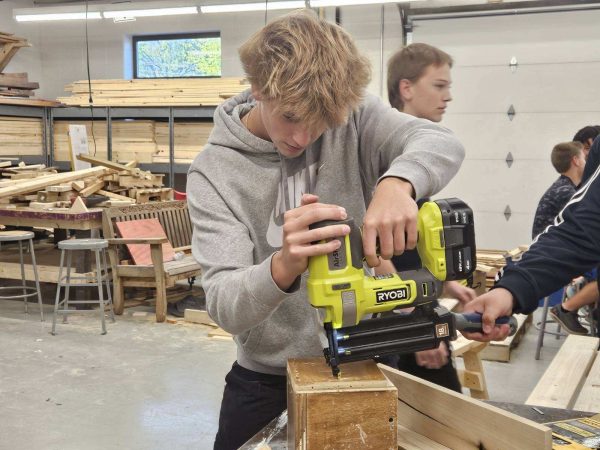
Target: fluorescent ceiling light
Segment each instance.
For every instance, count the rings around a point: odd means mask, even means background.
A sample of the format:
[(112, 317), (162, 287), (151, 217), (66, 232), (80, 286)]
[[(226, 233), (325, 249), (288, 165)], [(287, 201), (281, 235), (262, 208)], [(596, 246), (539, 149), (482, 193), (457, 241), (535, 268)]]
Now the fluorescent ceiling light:
[[(376, 0), (372, 1), (364, 0), (310, 0), (310, 6), (315, 8), (319, 7), (342, 6), (367, 5), (373, 4), (396, 3), (401, 3), (403, 0)], [(404, 1), (410, 1), (406, 0)]]
[(174, 15), (197, 14), (199, 10), (195, 6), (193, 7), (158, 8), (152, 9), (128, 10), (119, 10), (105, 11), (102, 13), (104, 18), (143, 17), (152, 17)]
[[(257, 11), (265, 11), (265, 1), (258, 3), (241, 3), (200, 6), (201, 13), (221, 13), (234, 12)], [(318, 8), (318, 7), (341, 6), (366, 5), (374, 5), (388, 3), (399, 3), (409, 1), (420, 1), (418, 0), (309, 0), (310, 7)], [(304, 0), (294, 0), (290, 1), (267, 2), (267, 10), (293, 9), (303, 8), (307, 5)]]
[[(255, 11), (265, 11), (265, 2), (261, 2), (259, 3), (248, 3), (232, 4), (210, 5), (200, 7), (202, 13), (238, 12)], [(267, 9), (272, 10), (293, 9), (304, 8), (305, 4), (304, 0), (299, 0), (295, 1), (267, 2)]]
[[(86, 12), (78, 12), (76, 13), (58, 13), (36, 14), (20, 14), (15, 16), (15, 20), (19, 22), (44, 21), (69, 20), (86, 20)], [(87, 19), (100, 19), (102, 18), (99, 12), (87, 12)]]

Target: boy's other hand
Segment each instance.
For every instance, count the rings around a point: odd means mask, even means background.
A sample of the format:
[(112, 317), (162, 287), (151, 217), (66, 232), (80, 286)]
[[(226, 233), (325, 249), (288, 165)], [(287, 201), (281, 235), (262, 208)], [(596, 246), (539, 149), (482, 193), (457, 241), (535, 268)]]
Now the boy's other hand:
[(417, 221), (418, 207), (413, 198), (413, 187), (409, 182), (399, 178), (387, 177), (378, 184), (366, 213), (363, 224), (363, 246), (366, 262), (371, 268), (380, 265), (376, 247), (376, 241), (379, 237), (379, 254), (382, 259), (390, 260), (392, 256), (401, 254), (407, 249), (415, 248), (417, 240)]
[(350, 233), (350, 227), (344, 224), (328, 226), (310, 230), (309, 225), (325, 220), (343, 220), (347, 218), (347, 214), (344, 208), (336, 205), (318, 203), (318, 196), (304, 193), (300, 207), (287, 211), (284, 216), (282, 248), (273, 257), (271, 263), (271, 271), (273, 279), (280, 289), (287, 291), (299, 275), (306, 271), (309, 257), (333, 252), (341, 246), (340, 241), (335, 239), (324, 243), (314, 243), (316, 242), (346, 235)]
[(443, 296), (453, 298), (458, 300), (461, 304), (465, 304), (472, 300), (476, 298), (476, 294), (473, 289), (463, 285), (457, 281), (445, 281), (443, 285)]

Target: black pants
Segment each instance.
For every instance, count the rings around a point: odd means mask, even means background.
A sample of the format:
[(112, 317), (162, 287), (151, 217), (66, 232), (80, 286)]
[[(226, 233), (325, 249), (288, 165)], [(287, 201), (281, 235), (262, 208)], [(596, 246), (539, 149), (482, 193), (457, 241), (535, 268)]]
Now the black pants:
[(222, 401), (219, 419), (219, 427), (214, 446), (214, 450), (236, 450), (268, 424), (272, 420), (283, 412), (287, 407), (287, 389), (285, 376), (263, 374), (243, 368), (235, 362), (225, 379), (226, 383)]
[(437, 369), (430, 369), (418, 365), (414, 353), (408, 354), (387, 356), (380, 358), (378, 362), (385, 364), (395, 369), (397, 369), (438, 385), (460, 393), (462, 392), (461, 385), (455, 368), (454, 368), (450, 352), (447, 364)]

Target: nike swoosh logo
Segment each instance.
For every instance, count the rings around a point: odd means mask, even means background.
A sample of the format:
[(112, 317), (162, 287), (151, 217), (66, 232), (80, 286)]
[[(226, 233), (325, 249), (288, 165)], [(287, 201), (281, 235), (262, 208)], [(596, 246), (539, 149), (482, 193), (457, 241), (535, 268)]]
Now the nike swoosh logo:
[(276, 224), (275, 213), (275, 209), (274, 207), (269, 216), (269, 222), (266, 235), (266, 238), (269, 245), (274, 248), (282, 248), (283, 221), (283, 214), (279, 216), (277, 222), (280, 222), (280, 224)]

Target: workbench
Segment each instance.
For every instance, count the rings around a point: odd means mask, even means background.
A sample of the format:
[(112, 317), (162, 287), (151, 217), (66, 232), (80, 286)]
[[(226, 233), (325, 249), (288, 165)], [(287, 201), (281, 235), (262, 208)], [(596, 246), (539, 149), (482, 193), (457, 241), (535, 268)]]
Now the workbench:
[[(16, 208), (0, 208), (0, 224), (18, 227), (54, 228), (55, 242), (66, 239), (66, 230), (74, 230), (77, 238), (97, 237), (102, 226), (102, 208), (90, 208), (88, 212), (72, 212), (68, 209), (38, 210), (27, 207), (20, 207)], [(38, 259), (38, 270), (40, 274), (40, 281), (56, 283), (58, 278), (58, 258), (55, 265), (45, 261), (42, 268)], [(21, 279), (19, 262), (8, 261), (2, 262), (0, 269), (0, 278)], [(74, 259), (76, 271), (79, 275), (90, 272), (91, 262), (88, 255), (78, 251)], [(34, 281), (33, 271), (30, 264), (26, 264), (25, 271), (25, 280)], [(25, 254), (25, 263), (29, 261), (29, 254)]]
[(43, 210), (38, 210), (27, 207), (19, 207), (17, 208), (0, 208), (0, 224), (21, 227), (31, 227), (50, 228), (68, 230), (83, 230), (87, 231), (102, 228), (102, 208), (91, 208), (88, 212), (80, 213), (71, 212), (67, 209)]

